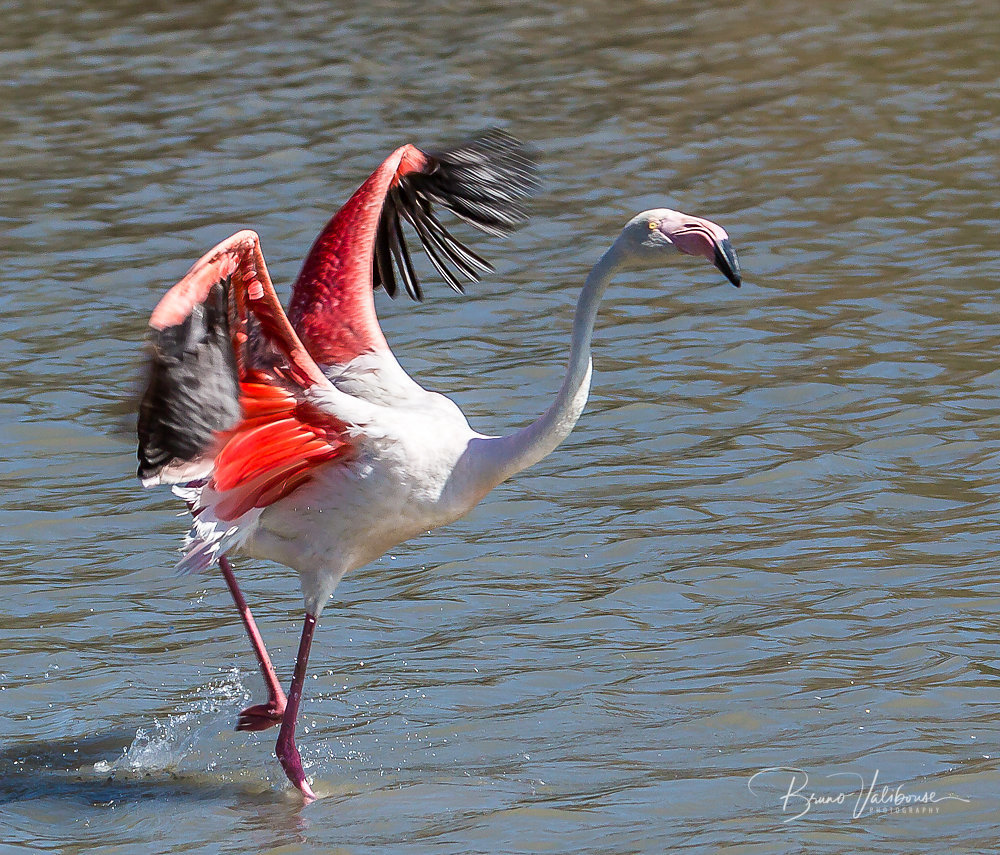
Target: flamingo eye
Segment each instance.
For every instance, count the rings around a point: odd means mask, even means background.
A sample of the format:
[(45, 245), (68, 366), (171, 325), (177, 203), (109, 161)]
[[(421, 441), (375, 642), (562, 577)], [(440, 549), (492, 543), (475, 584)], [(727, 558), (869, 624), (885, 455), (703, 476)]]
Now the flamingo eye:
[(660, 224), (658, 220), (654, 219), (650, 219), (648, 222), (648, 226), (649, 230), (656, 230)]

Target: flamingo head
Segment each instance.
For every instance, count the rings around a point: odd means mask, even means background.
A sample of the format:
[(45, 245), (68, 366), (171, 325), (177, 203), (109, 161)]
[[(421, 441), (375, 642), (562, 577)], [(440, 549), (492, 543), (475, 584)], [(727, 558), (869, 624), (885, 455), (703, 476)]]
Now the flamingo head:
[(659, 264), (665, 252), (677, 249), (685, 254), (704, 257), (713, 263), (734, 286), (739, 287), (741, 283), (740, 265), (727, 233), (722, 227), (708, 220), (665, 208), (648, 210), (632, 218), (626, 225), (618, 241), (629, 260), (643, 264)]

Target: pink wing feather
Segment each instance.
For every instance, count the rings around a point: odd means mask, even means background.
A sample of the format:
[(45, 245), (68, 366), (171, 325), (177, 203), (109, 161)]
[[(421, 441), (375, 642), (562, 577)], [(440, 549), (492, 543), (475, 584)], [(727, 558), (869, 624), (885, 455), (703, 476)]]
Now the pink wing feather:
[(191, 271), (161, 299), (150, 319), (153, 338), (152, 378), (140, 411), (140, 475), (146, 483), (184, 483), (202, 479), (219, 497), (212, 509), (219, 520), (234, 520), (250, 510), (272, 504), (306, 481), (316, 467), (352, 453), (345, 425), (334, 416), (310, 405), (304, 393), (314, 385), (330, 385), (291, 327), (277, 299), (255, 233), (245, 229), (221, 243), (195, 264)]
[(411, 144), (398, 149), (382, 163), (329, 222), (314, 242), (294, 287), (289, 313), (292, 324), (316, 361), (321, 364), (345, 363), (364, 352), (386, 350), (388, 346), (377, 321), (373, 293), (372, 262), (377, 231), (384, 200), (391, 186), (399, 177), (426, 165), (428, 158)]

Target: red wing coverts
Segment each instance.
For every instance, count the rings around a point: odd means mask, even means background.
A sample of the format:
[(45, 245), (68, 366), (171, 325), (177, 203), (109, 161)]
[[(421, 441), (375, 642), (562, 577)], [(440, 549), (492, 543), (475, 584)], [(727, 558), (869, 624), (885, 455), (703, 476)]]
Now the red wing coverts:
[(217, 457), (210, 487), (227, 495), (214, 506), (214, 513), (220, 520), (233, 520), (255, 507), (266, 507), (283, 497), (308, 480), (316, 466), (343, 456), (350, 450), (344, 438), (344, 426), (302, 401), (293, 393), (258, 375), (263, 382), (242, 382), (240, 402), (244, 412), (244, 420), (230, 433)]
[(139, 410), (139, 476), (145, 484), (203, 482), (222, 495), (213, 510), (218, 519), (233, 520), (254, 507), (263, 507), (288, 494), (307, 479), (315, 467), (348, 453), (345, 425), (307, 402), (303, 391), (314, 385), (328, 383), (292, 330), (273, 291), (255, 233), (246, 230), (228, 239), (202, 258), (182, 280), (163, 297), (150, 319), (151, 339), (150, 381)]

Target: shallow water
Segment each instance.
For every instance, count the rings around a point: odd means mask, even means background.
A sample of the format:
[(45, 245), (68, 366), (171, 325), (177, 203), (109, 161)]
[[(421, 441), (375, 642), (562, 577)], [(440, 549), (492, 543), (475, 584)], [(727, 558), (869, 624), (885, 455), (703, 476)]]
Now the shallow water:
[[(992, 2), (705, 3), (415, 6), (374, 2), (358, 13), (318, 2), (283, 11), (211, 2), (159, 11), (71, 2), (47, 10), (2, 2), (0, 152), (2, 449), (0, 842), (6, 851), (115, 852), (505, 851), (992, 852), (1000, 786), (995, 565), (998, 557), (997, 195), (999, 18)], [(243, 225), (256, 228), (282, 294), (323, 221), (396, 144), (449, 142), (496, 122), (535, 144), (546, 180), (530, 225), (508, 241), (476, 241), (498, 269), (459, 301), (427, 273), (428, 300), (420, 307), (378, 299), (383, 325), (398, 357), (425, 385), (451, 393), (481, 431), (509, 431), (544, 409), (559, 383), (577, 285), (629, 214), (661, 203), (718, 220), (729, 230), (744, 266), (746, 287), (732, 290), (711, 267), (681, 258), (669, 273), (628, 274), (608, 295), (595, 343), (595, 390), (581, 424), (557, 454), (499, 489), (466, 520), (401, 547), (345, 580), (320, 623), (299, 742), (321, 800), (303, 809), (273, 760), (271, 736), (233, 733), (237, 712), (263, 689), (220, 577), (177, 578), (170, 569), (185, 525), (174, 498), (136, 485), (132, 425), (145, 321), (158, 296), (206, 249)], [(302, 605), (291, 571), (244, 559), (236, 567), (284, 679), (288, 679)], [(924, 813), (853, 811), (857, 790), (874, 782), (906, 795), (947, 795)], [(842, 804), (781, 803), (792, 772), (755, 773), (773, 767), (800, 768), (818, 796), (848, 792)]]

